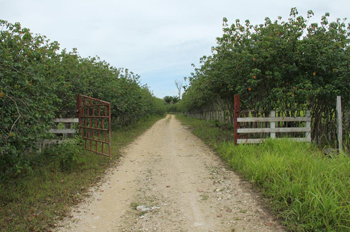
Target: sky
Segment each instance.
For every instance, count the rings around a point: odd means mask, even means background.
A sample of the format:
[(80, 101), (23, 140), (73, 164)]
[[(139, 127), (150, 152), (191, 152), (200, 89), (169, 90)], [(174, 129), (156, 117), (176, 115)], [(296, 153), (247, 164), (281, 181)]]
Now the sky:
[(191, 64), (199, 65), (199, 60), (202, 56), (211, 54), (211, 47), (216, 45), (216, 38), (222, 36), (222, 18), (226, 16), (230, 24), (239, 19), (243, 22), (248, 18), (253, 25), (263, 23), (266, 16), (274, 21), (278, 16), (287, 21), (292, 7), (297, 7), (299, 14), (305, 17), (308, 10), (313, 10), (315, 14), (313, 20), (320, 22), (320, 17), (328, 11), (331, 15), (331, 22), (338, 18), (348, 18), (350, 23), (350, 0), (344, 0), (252, 0), (248, 1), (226, 0), (174, 0), (170, 1), (164, 0), (70, 0), (0, 0), (0, 18), (11, 23), (20, 22), (22, 26), (28, 28), (35, 34), (45, 35), (52, 41), (58, 41), (62, 49), (65, 48), (69, 51), (76, 47), (81, 57), (98, 56), (113, 66), (119, 68), (126, 68), (141, 76), (141, 83), (149, 86), (155, 96), (160, 98), (177, 95), (178, 91), (175, 85), (176, 80), (183, 81), (183, 77), (189, 77), (194, 70)]

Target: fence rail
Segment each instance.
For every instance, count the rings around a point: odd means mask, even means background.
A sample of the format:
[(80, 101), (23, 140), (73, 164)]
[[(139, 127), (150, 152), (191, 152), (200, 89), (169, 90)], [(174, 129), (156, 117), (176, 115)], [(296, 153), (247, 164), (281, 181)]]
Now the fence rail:
[[(276, 137), (276, 133), (296, 133), (301, 132), (305, 133), (305, 137), (301, 138), (289, 138), (295, 141), (304, 142), (311, 142), (311, 122), (310, 111), (306, 111), (306, 117), (275, 117), (276, 113), (275, 111), (270, 111), (270, 117), (252, 117), (240, 118), (242, 117), (237, 118), (237, 127), (233, 130), (235, 130), (235, 144), (250, 143), (260, 143), (266, 140), (266, 138), (248, 138), (250, 137), (244, 139), (240, 138), (241, 134), (250, 134), (269, 133), (269, 137), (275, 139)], [(252, 124), (257, 122), (266, 123), (270, 124), (270, 127), (260, 128), (240, 128), (240, 123), (250, 123), (250, 127), (255, 126)], [(281, 124), (288, 125), (282, 122), (305, 122), (305, 127), (276, 127), (276, 122), (283, 123)]]
[(46, 139), (38, 142), (39, 144), (39, 151), (44, 148), (49, 146), (53, 144), (60, 144), (66, 142), (68, 138), (77, 133), (76, 126), (79, 122), (79, 118), (57, 118), (52, 121), (55, 123), (55, 127), (64, 127), (59, 129), (58, 128), (54, 129), (51, 129), (47, 132), (54, 134), (56, 134), (58, 138), (52, 139)]
[[(298, 141), (310, 141), (311, 138), (314, 143), (321, 144), (337, 141), (338, 145), (338, 150), (340, 151), (345, 147), (350, 150), (350, 108), (349, 101), (341, 102), (341, 97), (338, 95), (336, 103), (336, 111), (331, 107), (325, 111), (318, 112), (311, 108), (312, 112), (312, 117), (305, 117), (306, 113), (305, 109), (297, 110), (283, 111), (277, 112), (276, 117), (269, 118), (266, 114), (268, 112), (256, 110), (240, 110), (235, 113), (231, 110), (200, 110), (196, 112), (190, 112), (184, 113), (188, 116), (204, 120), (217, 120), (220, 122), (229, 124), (234, 126), (234, 128), (239, 128), (242, 124), (243, 128), (247, 124), (256, 124), (266, 127), (273, 127), (273, 123), (278, 128), (282, 123), (288, 126), (295, 125), (311, 128), (311, 131), (301, 132), (291, 132), (300, 135), (308, 133), (309, 136), (301, 138), (294, 138)], [(260, 142), (264, 140), (264, 138), (244, 138), (245, 141)], [(266, 131), (265, 135), (270, 134), (273, 138), (273, 133), (281, 133), (278, 131)], [(255, 130), (254, 132), (245, 134), (254, 136)], [(239, 118), (239, 121), (235, 121), (235, 118)], [(236, 134), (234, 138), (239, 137)], [(251, 118), (255, 118), (253, 122)], [(238, 144), (236, 140), (234, 144)], [(235, 94), (235, 99), (237, 98)]]

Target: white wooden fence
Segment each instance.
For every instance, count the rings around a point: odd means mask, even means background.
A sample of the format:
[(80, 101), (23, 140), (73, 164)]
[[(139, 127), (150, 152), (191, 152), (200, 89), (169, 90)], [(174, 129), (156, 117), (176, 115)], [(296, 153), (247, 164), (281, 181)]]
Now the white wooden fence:
[(52, 121), (55, 123), (56, 127), (62, 127), (63, 124), (63, 128), (57, 129), (59, 128), (54, 129), (50, 129), (49, 132), (50, 133), (58, 135), (62, 135), (58, 138), (52, 139), (46, 139), (42, 141), (39, 142), (40, 148), (39, 150), (52, 144), (60, 144), (66, 142), (69, 137), (69, 135), (74, 135), (76, 132), (76, 124), (80, 122), (78, 118), (57, 118)]
[[(254, 122), (252, 123), (261, 122), (270, 123), (270, 128), (237, 128), (238, 139), (237, 140), (237, 144), (248, 143), (260, 143), (266, 140), (264, 139), (266, 138), (242, 139), (239, 138), (239, 134), (262, 133), (270, 133), (270, 137), (274, 139), (276, 138), (276, 133), (286, 133), (301, 132), (305, 133), (305, 138), (290, 138), (295, 141), (306, 142), (311, 142), (311, 122), (310, 111), (306, 111), (305, 117), (275, 117), (276, 114), (275, 111), (271, 111), (270, 117), (246, 117), (242, 118), (242, 117), (237, 118), (237, 122), (239, 123)], [(276, 122), (305, 122), (305, 127), (282, 127), (276, 128)]]

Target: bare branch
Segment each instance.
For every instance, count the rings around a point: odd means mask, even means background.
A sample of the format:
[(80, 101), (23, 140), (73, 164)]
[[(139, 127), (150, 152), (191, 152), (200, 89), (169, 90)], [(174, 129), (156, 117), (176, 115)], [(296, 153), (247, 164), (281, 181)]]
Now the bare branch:
[(179, 99), (181, 99), (181, 92), (183, 83), (182, 80), (175, 80), (175, 83), (176, 87), (178, 90)]

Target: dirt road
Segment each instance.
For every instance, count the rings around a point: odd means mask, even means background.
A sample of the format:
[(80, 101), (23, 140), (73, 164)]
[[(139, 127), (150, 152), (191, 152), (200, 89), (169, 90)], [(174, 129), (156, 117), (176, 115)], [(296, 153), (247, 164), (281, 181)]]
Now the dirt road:
[(226, 168), (220, 159), (173, 116), (168, 115), (166, 119), (159, 120), (155, 125), (126, 148), (121, 161), (115, 169), (110, 172), (105, 181), (95, 192), (88, 202), (80, 205), (72, 211), (72, 218), (65, 221), (58, 231), (215, 231), (283, 231), (270, 215), (263, 209), (258, 196), (251, 191), (248, 184), (243, 181), (235, 174)]

